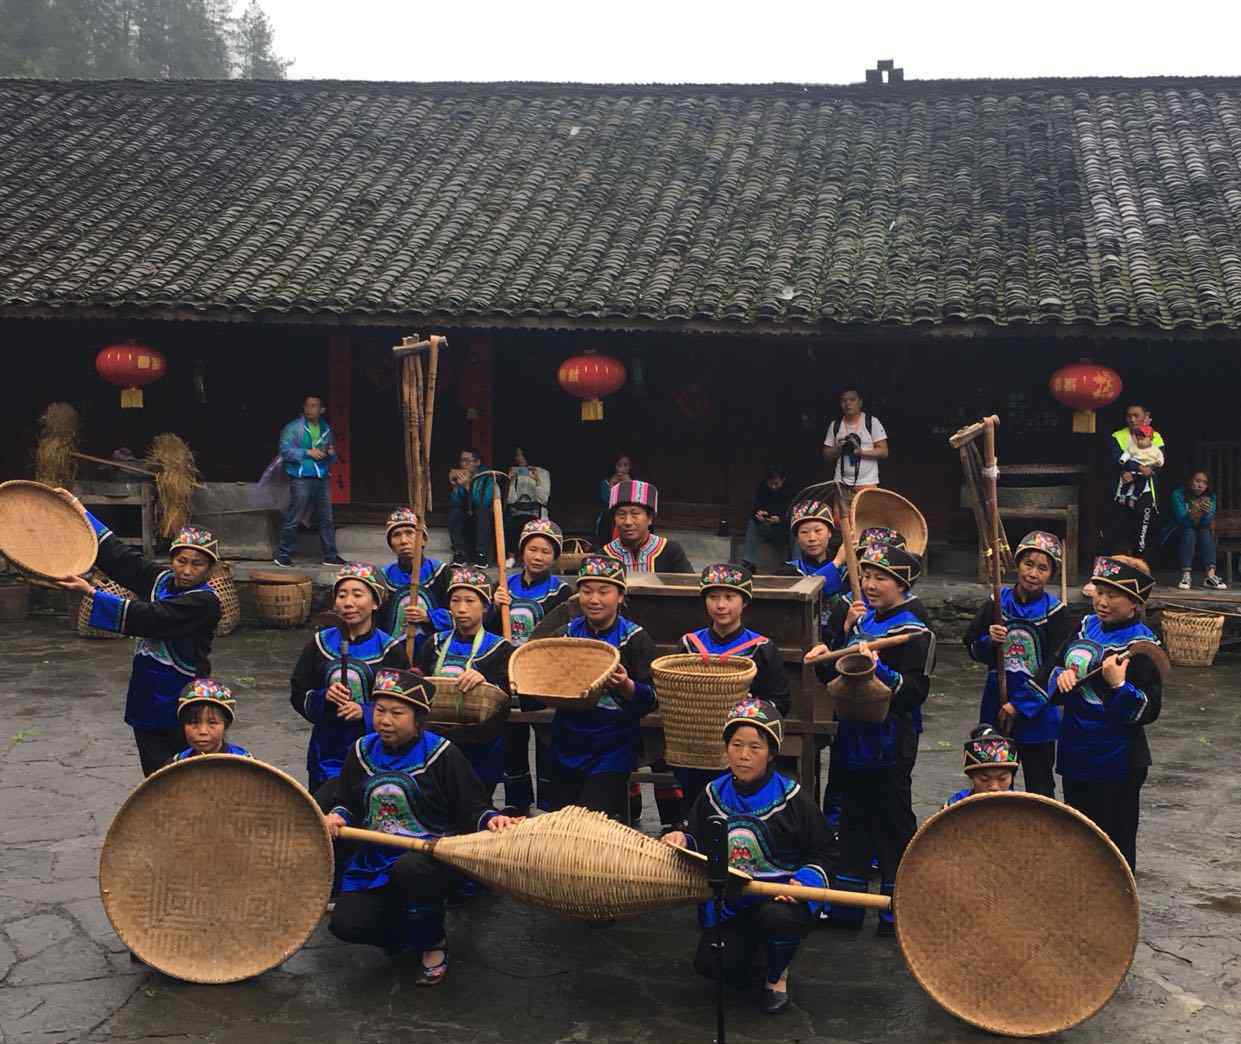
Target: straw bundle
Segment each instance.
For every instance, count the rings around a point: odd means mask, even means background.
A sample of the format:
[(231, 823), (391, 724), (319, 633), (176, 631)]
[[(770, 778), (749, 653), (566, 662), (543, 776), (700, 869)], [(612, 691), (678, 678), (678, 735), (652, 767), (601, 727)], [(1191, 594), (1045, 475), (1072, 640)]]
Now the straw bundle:
[(722, 731), (729, 710), (747, 695), (757, 669), (755, 662), (741, 657), (725, 659), (714, 655), (706, 661), (699, 654), (675, 654), (657, 658), (652, 664), (653, 683), (658, 697), (664, 731), (665, 759), (672, 766), (720, 770), (724, 765)]
[(860, 535), (866, 528), (883, 527), (893, 529), (905, 538), (907, 550), (920, 556), (925, 552), (928, 540), (928, 529), (925, 519), (917, 507), (906, 498), (888, 489), (877, 487), (866, 487), (857, 492), (850, 507), (850, 516), (854, 534)]
[(160, 534), (165, 537), (173, 537), (189, 520), (193, 490), (198, 479), (198, 472), (193, 454), (188, 445), (177, 434), (163, 433), (155, 436), (147, 453), (147, 461), (157, 468), (156, 485), (161, 517)]
[(427, 723), (431, 730), (455, 742), (487, 742), (495, 737), (508, 717), (511, 701), (507, 693), (494, 685), (482, 683), (463, 693), (458, 687), (456, 677), (428, 677), (435, 690)]
[(509, 672), (514, 694), (532, 697), (549, 706), (563, 709), (584, 711), (594, 707), (620, 661), (619, 651), (607, 643), (589, 639), (563, 637), (530, 640), (513, 653), (509, 663)]
[(78, 449), (79, 417), (77, 411), (69, 403), (57, 402), (49, 405), (39, 420), (40, 433), (35, 455), (35, 480), (52, 487), (68, 486), (72, 480), (75, 468), (73, 453)]

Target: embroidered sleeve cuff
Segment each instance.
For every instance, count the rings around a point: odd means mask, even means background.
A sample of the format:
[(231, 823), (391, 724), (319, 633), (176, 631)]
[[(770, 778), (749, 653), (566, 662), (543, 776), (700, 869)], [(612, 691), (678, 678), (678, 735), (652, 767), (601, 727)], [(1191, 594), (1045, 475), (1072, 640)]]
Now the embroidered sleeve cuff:
[(344, 822), (348, 826), (352, 826), (354, 821), (352, 814), (348, 808), (339, 805), (332, 808), (330, 814), (338, 815)]
[(96, 588), (92, 601), (92, 606), (88, 624), (92, 627), (124, 634), (124, 625), (130, 600)]
[(875, 675), (882, 683), (886, 685), (894, 692), (899, 688), (902, 681), (902, 675), (887, 666), (881, 660), (876, 663)]
[(1127, 681), (1113, 691), (1110, 707), (1113, 719), (1128, 724), (1133, 724), (1139, 721), (1146, 709), (1148, 702), (1146, 694), (1131, 683)]
[(487, 809), (480, 816), (477, 823), (477, 828), (480, 832), (486, 829), (488, 823), (500, 813), (493, 809)]
[(112, 535), (112, 531), (91, 513), (87, 510), (86, 517), (96, 535), (98, 542), (102, 542), (106, 537)]
[(796, 883), (812, 887), (829, 887), (829, 878), (824, 869), (816, 864), (807, 864), (794, 873), (792, 880)]

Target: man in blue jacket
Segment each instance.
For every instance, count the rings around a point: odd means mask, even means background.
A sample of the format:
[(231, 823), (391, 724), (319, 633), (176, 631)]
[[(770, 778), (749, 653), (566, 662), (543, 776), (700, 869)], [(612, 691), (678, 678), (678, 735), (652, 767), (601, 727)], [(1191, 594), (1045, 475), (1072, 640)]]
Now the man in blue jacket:
[(333, 431), (322, 417), (323, 407), (320, 397), (311, 395), (304, 398), (302, 415), (285, 425), (280, 436), (279, 455), (291, 480), (290, 500), (283, 519), (278, 552), (274, 560), (277, 565), (285, 567), (292, 566), (298, 523), (308, 506), (312, 508), (319, 529), (324, 565), (345, 565), (337, 550), (332, 513), (329, 477), (331, 465), (337, 460)]

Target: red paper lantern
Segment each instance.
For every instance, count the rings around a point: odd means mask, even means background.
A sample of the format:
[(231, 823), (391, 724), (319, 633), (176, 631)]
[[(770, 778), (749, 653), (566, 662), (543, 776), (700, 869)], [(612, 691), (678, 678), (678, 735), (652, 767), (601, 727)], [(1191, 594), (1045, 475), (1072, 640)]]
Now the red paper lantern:
[(1111, 404), (1118, 398), (1123, 389), (1123, 383), (1118, 373), (1107, 367), (1086, 360), (1063, 367), (1054, 373), (1050, 381), (1050, 389), (1053, 396), (1058, 402), (1074, 410), (1073, 431), (1081, 433), (1094, 433), (1096, 429), (1094, 411)]
[(627, 375), (625, 365), (616, 359), (588, 350), (585, 354), (568, 359), (559, 367), (558, 378), (561, 387), (568, 393), (584, 400), (581, 407), (581, 421), (594, 421), (603, 419), (602, 397), (614, 393), (624, 385)]
[(157, 350), (130, 342), (109, 346), (100, 351), (95, 362), (97, 371), (102, 378), (112, 384), (121, 387), (121, 408), (141, 408), (143, 404), (143, 394), (140, 388), (159, 379), (166, 374), (166, 361), (164, 356)]

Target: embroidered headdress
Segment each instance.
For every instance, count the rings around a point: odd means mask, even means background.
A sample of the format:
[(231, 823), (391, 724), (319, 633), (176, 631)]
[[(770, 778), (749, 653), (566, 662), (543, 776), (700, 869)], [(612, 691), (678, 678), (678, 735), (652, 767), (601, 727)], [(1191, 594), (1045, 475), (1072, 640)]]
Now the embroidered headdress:
[(623, 592), (627, 591), (626, 570), (622, 562), (608, 556), (591, 554), (584, 557), (579, 567), (577, 575), (577, 587), (585, 581), (602, 581), (614, 584)]
[(339, 570), (333, 583), (333, 595), (335, 596), (341, 584), (350, 580), (356, 580), (367, 586), (373, 593), (377, 607), (383, 604), (389, 590), (386, 580), (377, 567), (369, 563), (361, 562), (349, 562)]
[(975, 728), (971, 736), (964, 744), (964, 770), (967, 774), (980, 769), (996, 767), (1010, 769), (1015, 773), (1019, 764), (1019, 755), (1016, 743), (988, 726)]
[(753, 598), (753, 576), (751, 570), (747, 567), (730, 563), (716, 563), (705, 567), (700, 573), (699, 582), (699, 591), (702, 596), (712, 589), (725, 589), (739, 592), (748, 604)]
[(447, 588), (448, 594), (457, 589), (471, 590), (478, 594), (483, 601), (485, 605), (490, 605), (493, 597), (491, 583), (486, 573), (481, 569), (474, 566), (458, 566), (452, 568)]
[(230, 724), (235, 720), (236, 708), (236, 699), (229, 688), (210, 678), (196, 678), (184, 687), (179, 695), (177, 708), (178, 720), (182, 720), (181, 715), (186, 708), (200, 704), (208, 704), (221, 708)]
[(181, 528), (170, 546), (170, 556), (180, 549), (187, 548), (201, 552), (209, 557), (213, 561), (219, 561), (219, 555), (218, 542), (212, 532), (204, 528), (188, 525)]
[(526, 542), (533, 537), (543, 537), (551, 543), (554, 549), (554, 555), (558, 558), (563, 548), (563, 534), (561, 528), (548, 518), (535, 518), (526, 523), (522, 528), (518, 542), (518, 554), (520, 554)]
[(1023, 537), (1015, 550), (1015, 561), (1020, 561), (1022, 555), (1030, 551), (1040, 551), (1051, 559), (1053, 571), (1062, 564), (1063, 553), (1062, 544), (1059, 538), (1053, 534), (1043, 531), (1036, 530), (1028, 533)]
[(724, 744), (728, 744), (732, 731), (743, 725), (750, 725), (765, 733), (769, 737), (774, 750), (778, 752), (782, 744), (783, 736), (783, 720), (778, 710), (772, 702), (748, 695), (729, 710), (723, 729)]
[(820, 521), (827, 525), (831, 530), (835, 530), (835, 521), (831, 508), (826, 502), (818, 500), (803, 500), (793, 506), (790, 513), (790, 532), (795, 535), (800, 524), (809, 521)]
[(917, 556), (900, 547), (875, 543), (868, 545), (859, 550), (859, 567), (871, 566), (878, 569), (893, 577), (906, 589), (911, 588), (920, 576), (921, 564)]
[(398, 699), (410, 704), (416, 709), (429, 713), (435, 689), (431, 683), (412, 671), (384, 668), (376, 672), (371, 694), (372, 700), (382, 697)]
[(1091, 582), (1095, 584), (1104, 584), (1118, 590), (1145, 605), (1155, 583), (1150, 574), (1134, 566), (1115, 558), (1103, 556), (1096, 559)]

